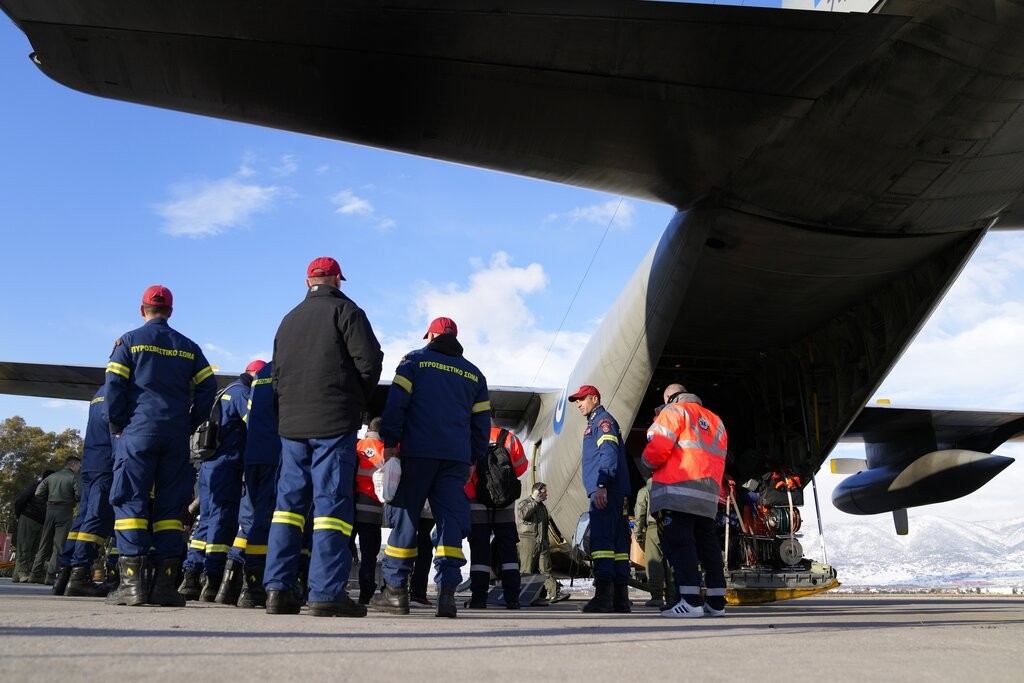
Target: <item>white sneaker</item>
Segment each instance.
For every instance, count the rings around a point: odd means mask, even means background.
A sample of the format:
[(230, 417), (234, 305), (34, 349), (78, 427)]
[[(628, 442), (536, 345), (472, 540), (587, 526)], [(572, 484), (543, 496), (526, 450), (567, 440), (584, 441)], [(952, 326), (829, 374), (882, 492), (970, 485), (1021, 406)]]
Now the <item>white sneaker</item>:
[(704, 609), (701, 607), (695, 607), (691, 605), (684, 599), (681, 599), (676, 605), (660, 613), (662, 617), (675, 618), (700, 618), (704, 616)]
[(703, 610), (704, 614), (710, 617), (721, 617), (725, 615), (725, 609), (716, 609), (712, 608), (705, 602), (703, 606)]

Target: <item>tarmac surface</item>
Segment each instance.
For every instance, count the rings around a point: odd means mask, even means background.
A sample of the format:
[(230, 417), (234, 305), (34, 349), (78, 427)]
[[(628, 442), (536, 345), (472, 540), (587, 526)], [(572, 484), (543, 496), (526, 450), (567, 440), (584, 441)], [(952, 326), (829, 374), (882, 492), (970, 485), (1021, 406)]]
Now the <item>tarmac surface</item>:
[(305, 681), (609, 681), (613, 680), (770, 682), (835, 681), (1015, 681), (1024, 681), (1024, 598), (989, 596), (871, 596), (827, 595), (757, 606), (729, 607), (725, 617), (684, 620), (661, 618), (653, 608), (643, 608), (639, 592), (631, 615), (585, 615), (577, 611), (581, 598), (516, 612), (501, 609), (461, 610), (457, 619), (435, 618), (432, 610), (418, 609), (403, 617), (372, 612), (362, 619), (267, 615), (264, 611), (190, 602), (185, 608), (112, 607), (95, 598), (56, 598), (47, 587), (0, 579), (0, 681), (146, 681)]

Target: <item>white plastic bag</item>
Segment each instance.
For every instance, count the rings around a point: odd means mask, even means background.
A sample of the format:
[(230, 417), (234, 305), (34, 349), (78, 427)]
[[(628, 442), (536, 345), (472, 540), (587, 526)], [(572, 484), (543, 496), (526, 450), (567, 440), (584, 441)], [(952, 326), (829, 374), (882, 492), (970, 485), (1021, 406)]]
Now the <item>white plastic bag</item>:
[[(401, 471), (400, 458), (394, 457), (385, 462), (381, 468), (373, 474), (375, 492), (380, 500), (385, 503), (390, 502), (394, 497), (401, 479)], [(378, 488), (378, 480), (381, 482)]]

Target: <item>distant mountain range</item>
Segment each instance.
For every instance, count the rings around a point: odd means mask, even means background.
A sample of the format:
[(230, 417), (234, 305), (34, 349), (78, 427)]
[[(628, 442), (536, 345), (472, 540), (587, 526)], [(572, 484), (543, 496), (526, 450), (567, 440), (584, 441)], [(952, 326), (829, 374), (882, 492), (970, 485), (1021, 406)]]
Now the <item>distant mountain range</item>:
[[(967, 587), (998, 588), (1024, 587), (1024, 517), (998, 521), (968, 522), (932, 516), (915, 517), (911, 511), (908, 536), (896, 536), (890, 515), (864, 517), (864, 522), (831, 524), (824, 527), (828, 563), (837, 569), (839, 581), (846, 587), (898, 587), (945, 588)], [(804, 526), (801, 540), (806, 556), (820, 560), (822, 555), (817, 530), (813, 522)]]

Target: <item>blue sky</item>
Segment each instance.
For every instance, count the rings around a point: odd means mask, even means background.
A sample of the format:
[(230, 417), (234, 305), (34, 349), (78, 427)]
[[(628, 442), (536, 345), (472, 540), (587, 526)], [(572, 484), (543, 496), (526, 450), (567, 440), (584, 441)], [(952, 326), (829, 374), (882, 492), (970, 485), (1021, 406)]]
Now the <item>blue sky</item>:
[[(405, 351), (418, 346), (429, 318), (446, 314), (457, 320), (468, 357), (482, 367), (491, 384), (561, 387), (585, 341), (673, 213), (666, 206), (304, 136), (95, 98), (70, 91), (44, 77), (29, 60), (27, 39), (5, 17), (0, 19), (0, 87), (6, 105), (0, 110), (0, 224), (5, 256), (0, 278), (0, 358), (11, 361), (103, 365), (118, 334), (139, 325), (138, 302), (144, 287), (159, 282), (175, 294), (173, 325), (200, 343), (222, 372), (239, 372), (252, 357), (268, 358), (279, 319), (303, 297), (305, 265), (316, 255), (336, 256), (348, 280), (343, 289), (365, 309), (386, 351), (386, 377)], [(1012, 232), (989, 235), (952, 291), (878, 394), (903, 404), (1024, 409), (1024, 267), (1024, 237)], [(1019, 515), (1018, 492), (1024, 488), (1024, 465), (1016, 463), (976, 495), (926, 511), (966, 519), (995, 519)], [(0, 418), (16, 414), (45, 429), (84, 428), (85, 406), (69, 402), (0, 396)], [(823, 473), (820, 483), (824, 500), (837, 479)], [(851, 520), (826, 505), (826, 520)], [(1019, 456), (1011, 445), (999, 452)]]

